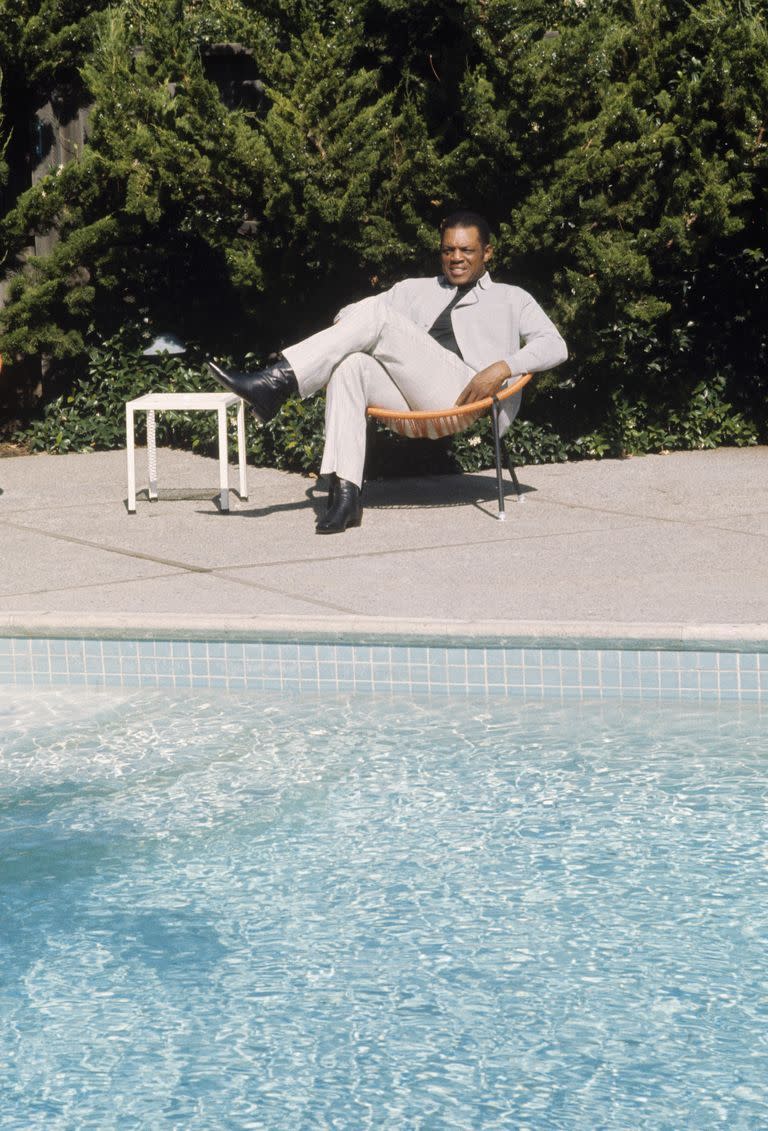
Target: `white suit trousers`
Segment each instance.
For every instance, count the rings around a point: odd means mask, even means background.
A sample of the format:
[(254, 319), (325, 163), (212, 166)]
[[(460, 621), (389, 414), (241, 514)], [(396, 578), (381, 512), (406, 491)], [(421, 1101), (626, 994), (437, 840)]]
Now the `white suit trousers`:
[(424, 410), (450, 407), (476, 372), (458, 356), (440, 346), (426, 331), (389, 307), (380, 295), (359, 302), (332, 326), (282, 351), (296, 376), (301, 397), (307, 397), (327, 387), (325, 442), (321, 474), (336, 473), (339, 477), (361, 486), (365, 454), (367, 405), (375, 404), (386, 408)]

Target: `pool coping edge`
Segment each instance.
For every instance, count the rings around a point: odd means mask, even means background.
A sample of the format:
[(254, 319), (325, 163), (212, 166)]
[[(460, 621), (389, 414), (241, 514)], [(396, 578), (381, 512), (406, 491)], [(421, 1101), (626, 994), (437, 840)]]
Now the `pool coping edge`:
[(751, 652), (768, 650), (768, 624), (699, 622), (645, 623), (505, 620), (465, 621), (429, 619), (398, 619), (379, 617), (324, 617), (215, 615), (137, 614), (65, 614), (49, 613), (0, 614), (0, 637), (173, 640), (294, 641), (313, 643), (440, 644), (444, 646), (528, 647), (548, 649), (576, 649), (587, 648), (709, 650)]

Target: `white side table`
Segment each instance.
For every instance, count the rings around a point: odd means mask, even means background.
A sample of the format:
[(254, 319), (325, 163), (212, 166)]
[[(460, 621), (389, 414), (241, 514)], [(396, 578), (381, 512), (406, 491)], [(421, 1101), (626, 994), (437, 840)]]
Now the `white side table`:
[(227, 411), (233, 407), (237, 407), (237, 432), (239, 479), (239, 497), (247, 500), (244, 401), (235, 394), (223, 393), (152, 393), (134, 399), (126, 403), (126, 428), (128, 483), (128, 512), (134, 514), (136, 510), (136, 494), (134, 416), (136, 411), (144, 411), (147, 415), (147, 442), (149, 485), (149, 499), (157, 499), (157, 477), (155, 412), (160, 411), (216, 411), (218, 415), (218, 435), (220, 486), (220, 505), (222, 511), (229, 511), (229, 488), (227, 438)]

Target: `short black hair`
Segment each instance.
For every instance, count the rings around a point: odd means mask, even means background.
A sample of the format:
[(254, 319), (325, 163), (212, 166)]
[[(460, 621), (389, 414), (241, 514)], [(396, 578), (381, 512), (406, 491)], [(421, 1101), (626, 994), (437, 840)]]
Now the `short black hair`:
[(487, 220), (478, 213), (470, 210), (461, 209), (453, 212), (439, 223), (439, 231), (441, 236), (449, 229), (460, 227), (474, 227), (478, 229), (482, 244), (485, 248), (491, 243), (492, 237), (490, 226)]

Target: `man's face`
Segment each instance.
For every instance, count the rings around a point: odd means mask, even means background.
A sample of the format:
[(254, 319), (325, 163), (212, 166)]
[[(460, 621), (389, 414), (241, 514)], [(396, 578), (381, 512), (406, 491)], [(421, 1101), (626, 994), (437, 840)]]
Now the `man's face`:
[(492, 245), (483, 245), (479, 230), (474, 225), (466, 228), (460, 227), (446, 229), (442, 236), (441, 247), (441, 259), (444, 276), (452, 286), (465, 286), (473, 284), (485, 273), (486, 265), (492, 254)]

